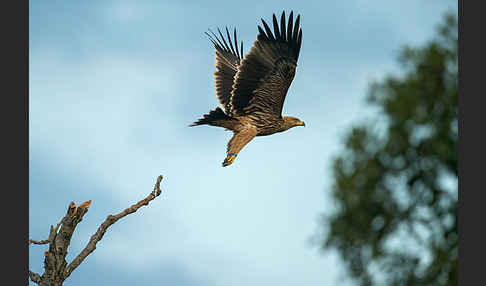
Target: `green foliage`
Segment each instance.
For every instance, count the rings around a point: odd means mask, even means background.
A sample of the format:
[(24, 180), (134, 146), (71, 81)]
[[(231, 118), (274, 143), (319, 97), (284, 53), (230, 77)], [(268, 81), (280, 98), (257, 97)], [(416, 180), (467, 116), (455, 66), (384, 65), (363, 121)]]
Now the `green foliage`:
[(457, 219), (458, 201), (457, 192), (458, 158), (457, 150), (458, 126), (457, 22), (454, 15), (446, 15), (444, 23), (439, 28), (437, 38), (420, 48), (405, 47), (399, 59), (404, 71), (402, 77), (389, 76), (381, 82), (373, 83), (369, 91), (368, 103), (380, 109), (379, 128), (368, 123), (352, 128), (346, 138), (344, 152), (335, 159), (333, 167), (333, 185), (332, 194), (338, 210), (331, 215), (324, 217), (323, 224), (330, 228), (323, 242), (323, 249), (337, 249), (351, 275), (361, 285), (457, 285), (458, 237)]

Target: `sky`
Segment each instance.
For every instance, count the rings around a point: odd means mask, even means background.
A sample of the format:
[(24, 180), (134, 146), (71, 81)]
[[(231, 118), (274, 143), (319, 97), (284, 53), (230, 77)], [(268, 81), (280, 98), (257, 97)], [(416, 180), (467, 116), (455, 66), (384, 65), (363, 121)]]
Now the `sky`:
[[(457, 14), (457, 2), (433, 0), (385, 1), (252, 1), (239, 2), (217, 1), (36, 1), (29, 3), (29, 234), (31, 239), (47, 239), (50, 225), (56, 225), (65, 214), (69, 202), (92, 201), (89, 211), (75, 231), (67, 258), (69, 262), (81, 251), (107, 215), (117, 213), (146, 196), (152, 189), (158, 174), (164, 176), (161, 186), (163, 193), (149, 205), (111, 226), (95, 250), (67, 279), (64, 285), (236, 285), (354, 285), (348, 279), (342, 262), (334, 251), (322, 252), (312, 239), (320, 230), (320, 217), (333, 211), (331, 167), (333, 158), (339, 154), (346, 131), (354, 124), (373, 116), (375, 111), (365, 106), (368, 84), (400, 69), (396, 59), (403, 45), (421, 45), (432, 38), (444, 12), (451, 11)], [(215, 127), (203, 126), (189, 128), (188, 125), (219, 105), (213, 89), (214, 50), (204, 33), (208, 28), (235, 27), (247, 53), (256, 37), (261, 17), (269, 21), (273, 13), (280, 15), (283, 10), (300, 14), (303, 37), (298, 66), (284, 106), (283, 114), (299, 117), (307, 124), (276, 135), (255, 138), (240, 153), (235, 163), (224, 169), (221, 165), (231, 133)], [(31, 245), (28, 264), (32, 271), (43, 273), (43, 253), (48, 247)]]

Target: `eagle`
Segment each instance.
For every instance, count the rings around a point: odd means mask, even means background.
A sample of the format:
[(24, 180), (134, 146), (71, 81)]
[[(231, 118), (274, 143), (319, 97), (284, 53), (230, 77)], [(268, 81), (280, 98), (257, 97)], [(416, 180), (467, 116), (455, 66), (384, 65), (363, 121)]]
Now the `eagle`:
[(240, 151), (256, 136), (265, 136), (284, 131), (297, 126), (305, 126), (304, 121), (292, 116), (282, 116), (282, 110), (287, 92), (294, 78), (302, 40), (302, 30), (300, 26), (300, 14), (293, 22), (293, 10), (290, 14), (286, 24), (285, 10), (281, 15), (279, 24), (274, 13), (273, 16), (273, 32), (267, 23), (262, 19), (263, 29), (259, 24), (257, 38), (247, 55), (243, 58), (243, 41), (238, 48), (237, 36), (235, 27), (232, 40), (228, 29), (226, 26), (226, 40), (218, 27), (219, 37), (209, 29), (210, 34), (206, 32), (215, 49), (215, 66), (217, 70), (214, 74), (216, 97), (223, 108), (217, 107), (189, 126), (207, 125), (221, 127), (234, 132), (233, 136), (227, 144), (227, 154), (221, 166), (225, 167), (231, 165), (235, 160)]

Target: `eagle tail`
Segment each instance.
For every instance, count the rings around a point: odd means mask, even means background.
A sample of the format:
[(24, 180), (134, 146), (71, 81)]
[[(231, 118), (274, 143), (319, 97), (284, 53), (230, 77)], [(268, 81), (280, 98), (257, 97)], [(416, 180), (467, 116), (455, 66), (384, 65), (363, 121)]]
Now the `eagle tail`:
[(223, 110), (221, 108), (217, 107), (216, 109), (212, 110), (207, 114), (203, 115), (203, 118), (200, 119), (188, 126), (191, 127), (201, 125), (208, 125), (224, 127), (230, 129), (231, 126), (234, 121), (236, 121), (235, 119), (225, 114)]

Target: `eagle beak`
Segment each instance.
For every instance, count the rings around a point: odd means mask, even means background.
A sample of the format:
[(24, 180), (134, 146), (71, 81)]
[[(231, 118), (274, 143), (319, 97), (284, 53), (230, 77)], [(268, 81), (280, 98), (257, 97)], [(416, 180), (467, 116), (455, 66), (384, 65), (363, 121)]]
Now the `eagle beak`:
[(302, 121), (301, 120), (301, 125), (305, 127), (305, 123)]

